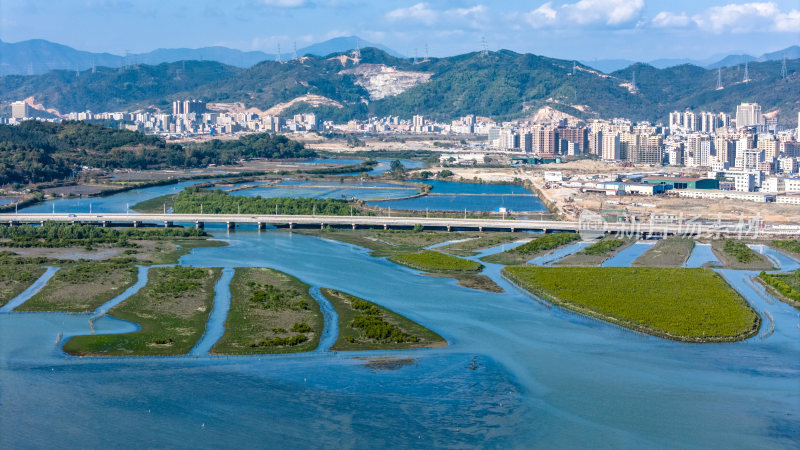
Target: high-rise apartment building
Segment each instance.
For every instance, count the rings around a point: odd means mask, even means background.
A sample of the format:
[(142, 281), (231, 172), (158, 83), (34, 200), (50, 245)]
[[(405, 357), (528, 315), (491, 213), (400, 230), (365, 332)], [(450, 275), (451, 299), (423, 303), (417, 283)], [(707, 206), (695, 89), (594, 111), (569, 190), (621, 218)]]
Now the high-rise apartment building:
[(620, 137), (618, 133), (604, 132), (602, 135), (602, 152), (601, 156), (603, 160), (609, 161), (620, 160)]
[(763, 117), (761, 107), (756, 103), (742, 103), (737, 107), (736, 120), (736, 125), (738, 129), (753, 126), (760, 126), (763, 121)]
[(17, 119), (24, 119), (30, 117), (30, 110), (28, 104), (22, 101), (17, 101), (12, 103), (11, 107), (12, 111), (12, 118)]

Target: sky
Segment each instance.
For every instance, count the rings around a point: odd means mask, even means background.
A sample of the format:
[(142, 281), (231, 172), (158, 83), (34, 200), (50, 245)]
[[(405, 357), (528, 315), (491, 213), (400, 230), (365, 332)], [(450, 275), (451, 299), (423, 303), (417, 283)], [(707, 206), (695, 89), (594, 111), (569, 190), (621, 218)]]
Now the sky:
[(284, 49), (299, 48), (334, 37), (356, 35), (409, 56), (420, 55), (445, 56), (480, 50), (484, 39), (489, 50), (507, 49), (567, 59), (626, 59), (645, 61), (661, 58), (706, 59), (729, 54), (748, 53), (756, 56), (800, 44), (800, 0), (749, 1), (713, 0), (647, 0), (489, 1), (429, 0), (425, 1), (329, 0), (0, 0), (0, 40), (11, 42), (39, 38), (65, 44), (81, 50), (119, 54), (146, 52), (157, 48), (198, 47), (217, 45), (275, 53), (278, 45)]

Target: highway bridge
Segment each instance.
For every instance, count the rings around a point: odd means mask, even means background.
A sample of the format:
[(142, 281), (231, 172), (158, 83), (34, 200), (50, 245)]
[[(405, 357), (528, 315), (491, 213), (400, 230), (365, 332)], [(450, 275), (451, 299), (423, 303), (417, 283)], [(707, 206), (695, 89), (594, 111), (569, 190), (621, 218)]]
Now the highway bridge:
[(374, 216), (277, 215), (221, 214), (161, 214), (49, 213), (20, 213), (16, 214), (0, 214), (0, 224), (11, 226), (19, 224), (43, 224), (47, 222), (74, 223), (89, 223), (104, 226), (129, 226), (138, 227), (147, 224), (167, 227), (182, 224), (202, 228), (207, 224), (223, 224), (229, 229), (235, 229), (237, 225), (250, 224), (262, 229), (269, 225), (281, 227), (351, 227), (355, 229), (359, 227), (380, 228), (410, 228), (420, 224), (425, 228), (447, 230), (470, 230), (563, 232), (586, 231), (647, 236), (681, 235), (791, 237), (800, 237), (800, 226), (775, 227), (758, 224), (715, 222), (691, 223), (661, 223), (639, 222), (608, 223), (596, 221), (513, 220)]

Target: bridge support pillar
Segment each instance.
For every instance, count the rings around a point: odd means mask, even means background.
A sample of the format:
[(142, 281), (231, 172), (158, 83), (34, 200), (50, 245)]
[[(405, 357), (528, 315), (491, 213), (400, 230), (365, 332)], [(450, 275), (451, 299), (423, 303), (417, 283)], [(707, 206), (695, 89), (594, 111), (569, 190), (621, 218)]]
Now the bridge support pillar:
[(352, 225), (352, 229), (354, 230), (356, 229), (356, 225), (354, 222)]
[(40, 220), (40, 225), (43, 226), (45, 225), (45, 221), (43, 219), (41, 222)]
[(257, 224), (258, 230), (262, 230), (266, 229), (266, 224), (263, 222), (258, 222)]
[(549, 234), (551, 230), (547, 229), (549, 228), (544, 228), (543, 230), (543, 234)]
[(482, 232), (483, 231), (483, 227), (481, 226), (478, 227), (479, 231), (480, 232)]
[(388, 229), (388, 225), (386, 224), (383, 225), (384, 230), (387, 230)]
[(233, 230), (237, 227), (236, 226), (235, 222), (229, 222), (231, 221), (227, 222), (226, 221), (226, 226), (228, 230)]
[(142, 222), (138, 222), (134, 220), (133, 223), (133, 228), (139, 228), (142, 224)]
[(173, 226), (173, 222), (169, 221), (164, 221), (164, 227), (167, 228), (171, 227)]
[(515, 232), (515, 228), (513, 226), (512, 228), (511, 226), (510, 230), (513, 234)]
[(101, 221), (101, 226), (104, 228), (106, 228), (108, 224), (108, 222), (106, 221)]
[(294, 224), (290, 222), (288, 225), (290, 230), (292, 230), (294, 225)]
[(204, 222), (199, 221), (195, 221), (195, 228), (198, 229), (204, 229)]
[(448, 224), (446, 228), (449, 233), (451, 230), (451, 226), (449, 225)]
[(320, 223), (320, 229), (323, 230), (325, 225), (323, 224), (325, 223)]
[(12, 220), (8, 222), (9, 227), (12, 227), (17, 225), (17, 222)]

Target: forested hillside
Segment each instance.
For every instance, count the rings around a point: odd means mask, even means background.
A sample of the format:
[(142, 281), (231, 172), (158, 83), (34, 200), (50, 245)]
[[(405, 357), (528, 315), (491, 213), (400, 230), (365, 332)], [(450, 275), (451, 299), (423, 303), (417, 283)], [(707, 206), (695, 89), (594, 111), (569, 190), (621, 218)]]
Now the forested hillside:
[(215, 140), (190, 145), (168, 144), (161, 138), (130, 131), (112, 129), (89, 123), (68, 121), (57, 124), (48, 122), (28, 121), (16, 126), (0, 125), (0, 185), (12, 182), (21, 183), (38, 182), (62, 179), (72, 175), (73, 170), (85, 166), (107, 169), (127, 168), (132, 169), (151, 169), (171, 167), (200, 167), (210, 164), (231, 164), (241, 159), (260, 158), (305, 158), (317, 156), (315, 152), (306, 148), (300, 143), (279, 135), (263, 134), (248, 135), (236, 140), (219, 141)]
[[(381, 64), (403, 71), (426, 72), (432, 74), (429, 81), (412, 87), (399, 95), (373, 101), (354, 75), (340, 73), (355, 63), (347, 58), (306, 57), (282, 63), (267, 60), (246, 70), (211, 62), (181, 62), (154, 66), (140, 65), (126, 70), (99, 69), (96, 73), (55, 71), (44, 75), (0, 77), (0, 103), (35, 96), (36, 102), (63, 112), (88, 110), (97, 111), (133, 110), (151, 107), (170, 112), (169, 104), (173, 99), (195, 98), (213, 102), (240, 102), (263, 110), (307, 94), (321, 95), (339, 103), (343, 107), (327, 106), (316, 108), (300, 103), (283, 114), (315, 110), (325, 119), (340, 121), (372, 115), (397, 115), (408, 118), (415, 113), (446, 120), (469, 114), (488, 116), (501, 120), (520, 117), (545, 104), (583, 118), (627, 117), (633, 120), (666, 121), (669, 111), (689, 108), (734, 113), (736, 105), (744, 100), (761, 103), (765, 112), (780, 108), (779, 120), (793, 127), (800, 107), (800, 59), (787, 60), (788, 78), (782, 78), (780, 60), (749, 64), (750, 83), (742, 83), (743, 67), (723, 68), (721, 76), (724, 89), (717, 90), (717, 71), (686, 65), (662, 69), (639, 63), (607, 76), (579, 63), (573, 68), (573, 62), (502, 50), (484, 55), (473, 53), (445, 58), (433, 58), (418, 62), (394, 57), (374, 48), (362, 50), (362, 63)], [(628, 89), (635, 73), (637, 91)]]

